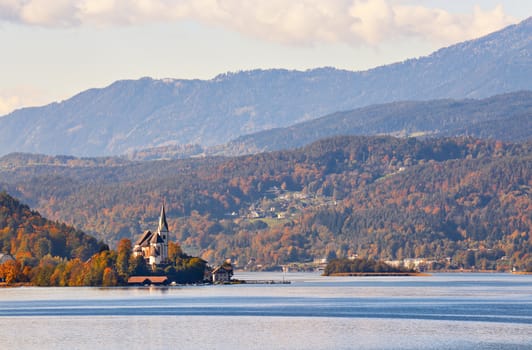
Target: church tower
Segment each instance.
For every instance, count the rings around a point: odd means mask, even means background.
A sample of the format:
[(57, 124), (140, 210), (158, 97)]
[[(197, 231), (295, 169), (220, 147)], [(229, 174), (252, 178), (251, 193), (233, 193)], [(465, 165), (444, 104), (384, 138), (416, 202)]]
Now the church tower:
[(169, 231), (167, 222), (166, 217), (164, 203), (162, 204), (158, 227), (157, 234), (161, 237), (162, 241), (161, 262), (167, 262), (168, 258), (168, 249)]
[(169, 231), (165, 211), (164, 202), (162, 207), (157, 231), (153, 233), (152, 231), (148, 230), (139, 238), (134, 247), (133, 252), (133, 256), (142, 256), (150, 266), (155, 269), (158, 264), (166, 264), (168, 261), (168, 247)]

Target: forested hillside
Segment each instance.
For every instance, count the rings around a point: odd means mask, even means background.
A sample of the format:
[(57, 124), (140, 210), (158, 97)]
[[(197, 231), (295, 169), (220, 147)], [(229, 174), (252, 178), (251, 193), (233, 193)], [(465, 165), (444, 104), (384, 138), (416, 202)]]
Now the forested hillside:
[(4, 192), (0, 192), (0, 252), (10, 254), (18, 260), (37, 261), (48, 254), (65, 258), (78, 258), (85, 260), (98, 251), (99, 245), (96, 239), (70, 226), (45, 219), (38, 212), (30, 210), (28, 206), (22, 204)]
[(422, 257), (448, 260), (450, 266), (494, 268), (525, 267), (530, 261), (532, 218), (532, 144), (481, 140), (469, 138), (425, 139), (382, 137), (338, 137), (316, 142), (301, 149), (230, 158), (211, 158), (148, 162), (102, 161), (87, 159), (71, 159), (58, 165), (56, 159), (41, 158), (34, 165), (16, 166), (19, 155), (0, 158), (0, 181), (8, 191), (30, 203), (50, 217), (63, 220), (94, 234), (113, 245), (123, 237), (133, 238), (154, 224), (162, 201), (166, 203), (171, 234), (185, 249), (213, 262), (230, 256), (237, 265), (267, 265), (310, 260), (317, 257), (343, 257), (355, 254), (390, 259)]
[[(62, 266), (62, 275), (68, 279), (72, 277), (81, 280), (85, 277), (81, 272), (82, 261), (87, 260), (102, 249), (107, 249), (106, 245), (70, 226), (45, 219), (39, 214), (6, 193), (1, 191), (0, 196), (0, 252), (8, 258), (4, 259), (0, 265), (0, 281), (8, 284), (29, 282), (39, 285), (60, 285), (52, 282), (60, 276), (59, 271), (53, 276), (57, 266)], [(68, 268), (65, 272), (69, 260)]]

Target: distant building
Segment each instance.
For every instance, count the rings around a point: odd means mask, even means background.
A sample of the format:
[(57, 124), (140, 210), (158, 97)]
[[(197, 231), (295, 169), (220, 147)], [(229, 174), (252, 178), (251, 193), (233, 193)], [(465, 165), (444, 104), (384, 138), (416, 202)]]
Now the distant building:
[(162, 205), (157, 232), (152, 232), (149, 230), (145, 231), (144, 233), (135, 244), (133, 250), (133, 256), (143, 256), (147, 264), (151, 265), (153, 269), (160, 264), (168, 263), (168, 239), (169, 233), (164, 204)]
[[(0, 253), (0, 265), (5, 263), (9, 261), (15, 261), (14, 257), (12, 255), (8, 254), (6, 254)], [(5, 278), (0, 277), (0, 282), (5, 282)]]
[(0, 253), (0, 264), (2, 264), (8, 261), (13, 261), (15, 260), (13, 256), (9, 254), (6, 254)]
[(230, 262), (224, 262), (223, 264), (217, 267), (212, 270), (212, 282), (215, 283), (221, 283), (230, 282), (233, 275), (233, 267)]

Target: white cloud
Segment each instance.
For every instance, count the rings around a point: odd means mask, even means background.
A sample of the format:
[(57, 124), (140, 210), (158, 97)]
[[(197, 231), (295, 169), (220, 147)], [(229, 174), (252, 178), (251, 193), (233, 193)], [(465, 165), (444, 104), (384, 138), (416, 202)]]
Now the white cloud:
[(401, 34), (408, 34), (421, 37), (438, 42), (447, 43), (452, 43), (478, 37), (497, 30), (514, 22), (514, 19), (504, 13), (503, 7), (499, 5), (492, 10), (484, 11), (478, 6), (475, 6), (471, 14), (453, 14), (440, 9), (431, 9), (420, 6), (403, 6), (395, 8), (395, 25)]
[(90, 26), (119, 26), (188, 19), (227, 29), (260, 39), (287, 44), (308, 45), (323, 43), (345, 43), (351, 45), (365, 44), (374, 46), (388, 40), (394, 40), (401, 37), (418, 37), (438, 43), (447, 44), (481, 36), (516, 21), (506, 14), (500, 5), (486, 12), (476, 5), (468, 14), (458, 14), (435, 8), (424, 6), (421, 0), (418, 5), (398, 0), (228, 0), (0, 0), (0, 20), (47, 27)]
[(20, 106), (21, 106), (20, 99), (19, 97), (15, 96), (0, 96), (0, 117), (5, 115), (12, 111), (16, 108)]
[(351, 33), (355, 36), (372, 44), (376, 44), (392, 36), (395, 32), (394, 27), (396, 27), (394, 9), (390, 3), (384, 0), (374, 0), (372, 1), (353, 1), (349, 9), (348, 14), (354, 21), (350, 28)]
[(16, 88), (5, 90), (0, 90), (0, 118), (18, 108), (21, 108), (27, 106), (32, 106), (41, 105), (48, 99), (43, 92), (31, 87), (16, 87)]
[(50, 25), (62, 27), (69, 27), (79, 25), (83, 18), (77, 18), (82, 15), (79, 10), (75, 1), (65, 0), (30, 0), (20, 8), (20, 19), (24, 22), (32, 24), (37, 24)]

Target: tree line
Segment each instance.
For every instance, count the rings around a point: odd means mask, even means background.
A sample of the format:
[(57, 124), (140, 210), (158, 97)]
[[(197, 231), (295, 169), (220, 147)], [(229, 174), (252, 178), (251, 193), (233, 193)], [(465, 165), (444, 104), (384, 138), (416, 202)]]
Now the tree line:
[(336, 258), (329, 261), (325, 267), (323, 274), (324, 276), (358, 273), (409, 273), (414, 271), (404, 268), (394, 267), (380, 260), (373, 260), (365, 258), (353, 258), (355, 259), (343, 258), (340, 259)]

